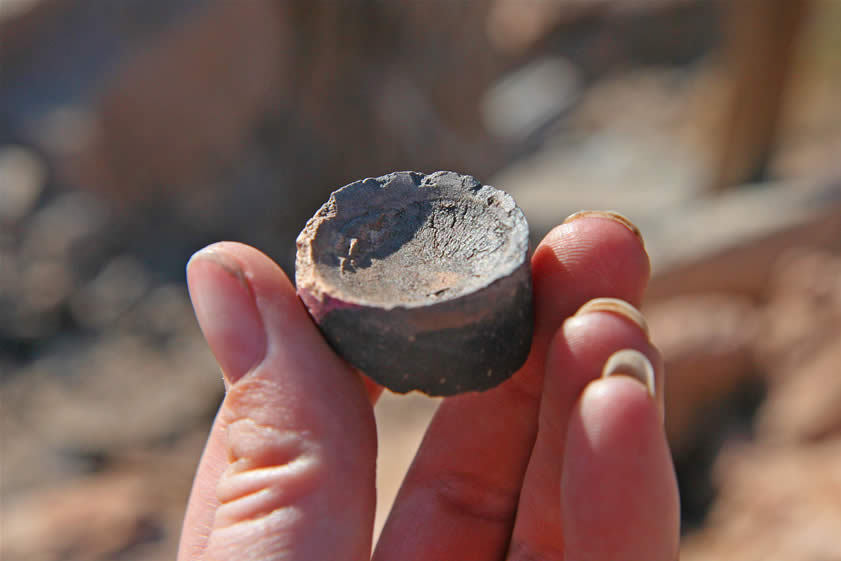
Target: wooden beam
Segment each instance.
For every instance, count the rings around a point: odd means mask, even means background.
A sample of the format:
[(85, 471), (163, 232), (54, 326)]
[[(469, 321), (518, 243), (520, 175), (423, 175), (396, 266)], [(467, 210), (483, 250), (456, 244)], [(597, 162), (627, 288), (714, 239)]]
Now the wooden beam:
[(715, 144), (713, 159), (714, 172), (709, 191), (719, 192), (732, 186), (763, 179), (775, 145), (777, 129), (784, 102), (784, 96), (792, 74), (796, 49), (812, 0), (731, 0), (725, 3), (724, 19), (725, 36), (723, 55), (729, 87), (726, 95), (721, 140)]

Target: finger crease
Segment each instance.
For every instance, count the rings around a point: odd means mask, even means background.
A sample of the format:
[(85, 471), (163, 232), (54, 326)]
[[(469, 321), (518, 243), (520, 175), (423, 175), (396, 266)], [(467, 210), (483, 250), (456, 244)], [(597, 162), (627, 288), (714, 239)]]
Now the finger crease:
[(519, 495), (518, 491), (513, 492), (501, 489), (477, 480), (475, 476), (453, 473), (438, 477), (435, 487), (436, 497), (446, 509), (468, 518), (495, 523), (511, 523), (514, 517)]
[(553, 561), (566, 559), (562, 551), (543, 551), (539, 552), (527, 543), (518, 540), (512, 542), (506, 557), (506, 561)]

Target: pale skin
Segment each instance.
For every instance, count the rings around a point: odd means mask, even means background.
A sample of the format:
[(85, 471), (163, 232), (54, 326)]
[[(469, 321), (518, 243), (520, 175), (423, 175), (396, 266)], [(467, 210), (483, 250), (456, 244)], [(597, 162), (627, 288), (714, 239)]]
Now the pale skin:
[[(226, 396), (215, 421), (198, 469), (183, 528), (178, 560), (399, 561), (675, 561), (678, 549), (679, 515), (677, 487), (662, 424), (662, 367), (659, 355), (633, 314), (597, 309), (573, 314), (594, 297), (611, 297), (639, 307), (649, 277), (649, 263), (641, 238), (621, 220), (606, 215), (582, 214), (554, 229), (536, 248), (532, 261), (535, 295), (535, 337), (528, 361), (510, 380), (490, 391), (447, 398), (439, 407), (401, 489), (377, 544), (372, 545), (377, 444), (373, 407), (382, 390), (332, 353), (296, 296), (293, 286), (278, 266), (256, 249), (226, 241), (198, 252), (188, 265), (188, 284), (201, 329), (225, 376)], [(609, 357), (621, 349), (634, 349), (648, 358), (656, 379), (647, 386), (631, 375), (600, 376)]]

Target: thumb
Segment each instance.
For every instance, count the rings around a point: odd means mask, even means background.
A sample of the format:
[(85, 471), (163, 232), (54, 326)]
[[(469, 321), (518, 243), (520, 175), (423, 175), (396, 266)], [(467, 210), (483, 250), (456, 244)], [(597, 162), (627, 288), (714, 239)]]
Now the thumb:
[(202, 559), (328, 559), (341, 550), (344, 558), (360, 561), (369, 557), (375, 500), (374, 488), (376, 437), (372, 408), (361, 378), (330, 350), (307, 315), (284, 273), (267, 256), (242, 244), (220, 243), (200, 251), (190, 261), (187, 272), (190, 293), (201, 329), (224, 374), (228, 392), (218, 414), (197, 473), (184, 524), (178, 559), (182, 561)]

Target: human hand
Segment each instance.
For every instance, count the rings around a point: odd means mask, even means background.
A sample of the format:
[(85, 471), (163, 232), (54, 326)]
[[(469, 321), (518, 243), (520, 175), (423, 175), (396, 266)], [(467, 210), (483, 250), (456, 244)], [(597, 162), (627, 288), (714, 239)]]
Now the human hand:
[[(648, 339), (641, 314), (627, 303), (603, 300), (581, 307), (596, 297), (611, 297), (639, 306), (650, 267), (640, 237), (618, 216), (602, 213), (580, 213), (555, 229), (537, 246), (532, 261), (535, 296), (535, 335), (528, 361), (510, 380), (487, 392), (452, 397), (441, 402), (400, 491), (373, 555), (374, 561), (528, 561), (673, 561), (677, 558), (679, 519), (677, 487), (662, 425), (662, 368), (659, 355)], [(188, 284), (200, 326), (225, 376), (226, 396), (215, 421), (197, 473), (182, 534), (178, 560), (370, 560), (375, 501), (376, 430), (372, 406), (382, 390), (330, 351), (281, 269), (255, 249), (236, 243), (219, 243), (197, 253), (188, 266)], [(649, 359), (615, 372), (639, 376), (647, 385), (630, 376), (601, 376), (610, 356), (622, 349), (634, 349)]]

